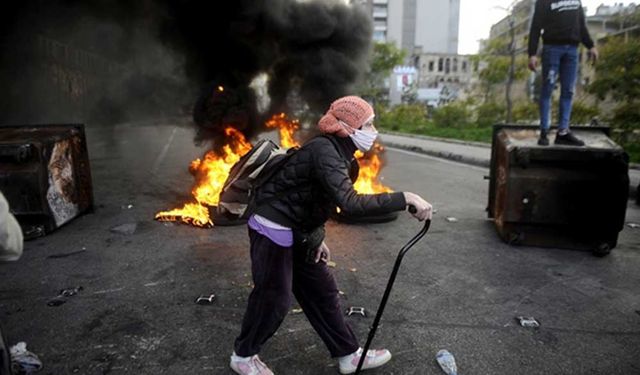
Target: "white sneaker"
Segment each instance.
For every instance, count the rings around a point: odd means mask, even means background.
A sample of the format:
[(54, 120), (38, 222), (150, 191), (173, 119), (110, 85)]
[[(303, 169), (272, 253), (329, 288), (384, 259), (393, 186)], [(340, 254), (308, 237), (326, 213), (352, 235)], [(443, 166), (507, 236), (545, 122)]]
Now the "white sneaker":
[(238, 374), (243, 375), (273, 375), (273, 372), (259, 359), (258, 355), (247, 357), (243, 357), (237, 356), (234, 351), (230, 359), (230, 366), (232, 370)]
[[(387, 363), (391, 358), (391, 353), (385, 349), (379, 349), (375, 350), (368, 350), (367, 354), (361, 370), (377, 368)], [(358, 351), (346, 356), (341, 357), (338, 359), (339, 365), (339, 372), (342, 374), (351, 374), (355, 372), (357, 368), (362, 352), (362, 348), (359, 348)]]

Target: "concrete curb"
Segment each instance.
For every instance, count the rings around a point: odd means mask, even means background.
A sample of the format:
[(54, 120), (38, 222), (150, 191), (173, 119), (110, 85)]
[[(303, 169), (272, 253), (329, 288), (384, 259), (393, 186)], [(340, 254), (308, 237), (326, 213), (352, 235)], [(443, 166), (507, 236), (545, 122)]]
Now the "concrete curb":
[(396, 143), (390, 142), (385, 142), (385, 146), (419, 153), (450, 160), (481, 167), (489, 168), (490, 164), (489, 160), (482, 159), (470, 157), (454, 153), (449, 153), (436, 151), (425, 149), (421, 147), (404, 145)]
[(449, 143), (464, 145), (468, 145), (480, 147), (491, 148), (491, 144), (489, 143), (472, 141), (468, 141), (446, 138), (435, 137), (431, 136), (422, 135), (384, 130), (379, 132), (382, 134), (386, 134), (410, 138), (423, 139), (433, 141)]
[[(451, 153), (446, 153), (436, 152), (429, 150), (425, 150), (420, 147), (403, 145), (389, 142), (384, 143), (388, 146), (422, 153), (437, 157), (447, 158), (465, 163), (467, 162), (464, 160), (469, 160), (469, 164), (487, 167), (490, 165), (490, 161), (485, 161), (482, 159), (473, 158)], [(387, 134), (396, 136), (434, 141), (448, 143), (481, 147), (487, 148), (491, 148), (491, 144), (482, 142), (467, 141), (445, 138), (434, 137), (422, 135), (389, 131), (385, 130), (386, 131), (380, 131), (381, 134)], [(629, 169), (640, 171), (640, 163), (629, 163)]]

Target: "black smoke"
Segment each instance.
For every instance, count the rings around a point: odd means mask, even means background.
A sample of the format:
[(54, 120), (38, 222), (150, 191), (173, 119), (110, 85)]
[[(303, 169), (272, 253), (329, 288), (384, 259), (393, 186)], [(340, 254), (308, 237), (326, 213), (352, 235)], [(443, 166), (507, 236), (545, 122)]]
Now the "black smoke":
[[(0, 55), (2, 85), (13, 89), (8, 96), (15, 105), (5, 109), (39, 106), (40, 118), (51, 114), (64, 117), (43, 91), (37, 81), (45, 80), (51, 71), (25, 63), (25, 59), (43, 64), (37, 59), (30, 59), (30, 48), (21, 48), (25, 44), (52, 40), (99, 57), (110, 63), (109, 69), (86, 73), (80, 72), (79, 77), (90, 82), (79, 95), (90, 95), (90, 109), (85, 108), (80, 115), (110, 122), (143, 117), (163, 116), (193, 110), (194, 119), (201, 129), (200, 138), (216, 137), (224, 126), (231, 124), (241, 129), (250, 137), (261, 130), (264, 119), (277, 112), (289, 111), (292, 93), (314, 113), (322, 113), (333, 99), (352, 92), (352, 87), (366, 69), (372, 29), (371, 19), (362, 8), (333, 1), (257, 0), (145, 0), (133, 1), (115, 0), (57, 1), (23, 1), (3, 11), (1, 31), (6, 35)], [(261, 72), (269, 75), (270, 108), (264, 113), (258, 113), (255, 94), (248, 84)], [(15, 79), (20, 70), (34, 76), (35, 83)], [(10, 117), (14, 122), (33, 110), (16, 110)], [(73, 93), (73, 78), (61, 86)]]
[[(332, 100), (351, 92), (353, 85), (366, 69), (372, 29), (370, 18), (363, 9), (329, 1), (316, 1), (274, 0), (266, 1), (241, 0), (212, 2), (194, 1), (169, 2), (167, 16), (161, 30), (161, 37), (167, 44), (186, 57), (185, 72), (193, 82), (207, 82), (194, 109), (195, 120), (202, 127), (205, 138), (220, 131), (228, 123), (241, 129), (249, 137), (262, 129), (265, 118), (275, 113), (291, 111), (288, 98), (293, 93), (297, 94), (312, 112), (319, 113), (325, 110)], [(252, 79), (259, 73), (267, 73), (270, 78), (268, 91), (272, 101), (269, 110), (260, 116), (256, 111), (255, 96), (248, 87)]]

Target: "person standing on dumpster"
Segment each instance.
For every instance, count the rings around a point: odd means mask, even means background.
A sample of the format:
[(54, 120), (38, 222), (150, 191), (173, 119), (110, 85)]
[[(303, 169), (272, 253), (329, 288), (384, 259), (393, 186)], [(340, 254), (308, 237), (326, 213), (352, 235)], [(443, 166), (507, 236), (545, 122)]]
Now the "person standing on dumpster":
[(559, 105), (558, 131), (555, 140), (555, 144), (574, 146), (583, 146), (584, 142), (570, 132), (569, 125), (572, 107), (572, 102), (579, 61), (578, 44), (583, 43), (589, 50), (589, 55), (593, 63), (598, 59), (598, 52), (586, 26), (584, 11), (580, 0), (536, 0), (534, 14), (531, 24), (528, 43), (529, 69), (535, 72), (538, 65), (537, 51), (539, 38), (542, 32), (543, 45), (542, 54), (542, 84), (539, 103), (540, 119), (540, 136), (537, 144), (546, 147), (549, 143), (548, 136), (551, 99), (557, 78), (559, 77), (561, 89)]
[[(419, 220), (432, 219), (432, 205), (414, 193), (400, 192), (368, 195), (358, 194), (352, 185), (358, 174), (358, 164), (354, 157), (355, 150), (368, 151), (373, 145), (378, 133), (373, 125), (374, 109), (364, 100), (354, 95), (335, 100), (317, 125), (324, 135), (311, 139), (289, 158), (279, 171), (256, 190), (256, 208), (248, 222), (253, 281), (255, 285), (249, 297), (240, 335), (236, 338), (229, 365), (236, 373), (244, 375), (266, 375), (274, 373), (258, 357), (261, 348), (276, 331), (289, 311), (292, 291), (313, 327), (326, 345), (332, 357), (337, 358), (340, 374), (350, 374), (355, 372), (362, 350), (351, 328), (344, 319), (335, 278), (326, 263), (330, 260), (330, 250), (324, 239), (324, 224), (337, 207), (347, 214), (360, 215), (382, 214), (407, 209), (410, 205), (417, 208), (413, 216)], [(385, 349), (367, 351), (363, 369), (369, 369), (381, 366), (391, 360), (391, 353)]]

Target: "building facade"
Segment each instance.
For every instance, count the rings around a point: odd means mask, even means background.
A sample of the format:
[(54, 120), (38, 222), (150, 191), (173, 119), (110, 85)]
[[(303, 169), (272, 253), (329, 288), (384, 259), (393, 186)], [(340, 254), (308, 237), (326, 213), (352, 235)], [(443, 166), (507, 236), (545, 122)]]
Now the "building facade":
[(460, 0), (371, 0), (373, 8), (374, 30), (374, 39), (381, 40), (383, 30), (385, 41), (394, 43), (398, 46), (406, 50), (411, 54), (417, 49), (424, 52), (457, 53), (458, 43)]
[(422, 88), (434, 88), (446, 84), (460, 85), (470, 81), (474, 71), (474, 65), (468, 55), (464, 55), (440, 53), (423, 53), (417, 56), (417, 62), (419, 73), (418, 82), (418, 86)]
[[(440, 88), (445, 85), (460, 86), (469, 81), (471, 71), (468, 56), (457, 56), (459, 26), (460, 0), (366, 0), (362, 2), (371, 10), (374, 30), (373, 39), (378, 42), (389, 42), (408, 52), (404, 67), (397, 67), (390, 80), (390, 103), (400, 104), (402, 95), (408, 90), (414, 90)], [(458, 92), (456, 88), (446, 92)]]

